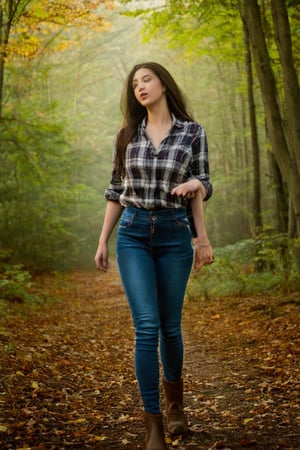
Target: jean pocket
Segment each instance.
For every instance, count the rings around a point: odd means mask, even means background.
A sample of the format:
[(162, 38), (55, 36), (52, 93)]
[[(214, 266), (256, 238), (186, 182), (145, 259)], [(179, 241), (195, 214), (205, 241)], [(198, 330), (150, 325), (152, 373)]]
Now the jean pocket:
[(180, 217), (176, 217), (174, 221), (174, 232), (181, 233), (179, 234), (183, 237), (181, 238), (187, 237), (191, 238), (192, 234), (189, 220), (187, 216), (178, 216)]
[(125, 210), (122, 216), (119, 224), (119, 228), (124, 228), (122, 229), (128, 228), (134, 224), (134, 221), (135, 213), (130, 213), (126, 210)]
[(190, 227), (190, 223), (188, 217), (186, 216), (182, 216), (180, 217), (176, 217), (174, 221), (176, 226), (182, 228), (188, 228)]

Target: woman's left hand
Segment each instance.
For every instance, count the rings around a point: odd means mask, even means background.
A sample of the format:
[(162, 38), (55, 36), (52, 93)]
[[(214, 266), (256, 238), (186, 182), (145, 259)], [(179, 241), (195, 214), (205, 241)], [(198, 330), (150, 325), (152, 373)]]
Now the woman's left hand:
[(201, 242), (201, 241), (195, 239), (193, 243), (194, 245), (194, 270), (199, 271), (202, 267), (206, 265), (211, 264), (215, 261), (214, 260), (213, 250), (209, 242), (210, 241), (205, 242)]
[(194, 197), (199, 189), (200, 189), (201, 182), (197, 179), (193, 179), (184, 183), (182, 183), (175, 187), (171, 192), (172, 195), (182, 196), (183, 198), (190, 199)]

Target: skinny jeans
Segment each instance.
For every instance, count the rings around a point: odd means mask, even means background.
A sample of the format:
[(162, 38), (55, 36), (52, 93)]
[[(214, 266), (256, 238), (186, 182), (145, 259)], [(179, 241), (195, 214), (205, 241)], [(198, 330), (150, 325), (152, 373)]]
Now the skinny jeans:
[(159, 359), (161, 359), (164, 378), (171, 383), (181, 380), (183, 361), (183, 344), (181, 328), (181, 321), (185, 292), (193, 261), (193, 252), (189, 222), (184, 208), (163, 209), (151, 211), (132, 207), (126, 207), (123, 212), (118, 229), (117, 238), (117, 261), (120, 274), (131, 311), (135, 330), (135, 371), (144, 406), (145, 411), (154, 414), (160, 413), (159, 390)]

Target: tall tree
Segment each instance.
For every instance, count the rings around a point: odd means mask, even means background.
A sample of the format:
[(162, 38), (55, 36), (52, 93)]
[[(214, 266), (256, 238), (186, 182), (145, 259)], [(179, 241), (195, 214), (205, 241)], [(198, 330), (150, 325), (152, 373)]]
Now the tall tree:
[(300, 145), (300, 90), (298, 78), (295, 65), (288, 15), (285, 0), (271, 0), (271, 6), (276, 42), (280, 57), (284, 81), (285, 103), (285, 114), (287, 118), (286, 122), (287, 130), (287, 137), (292, 158), (294, 159), (297, 166), (298, 173), (300, 174), (300, 157), (299, 153)]
[(254, 170), (253, 185), (254, 198), (253, 199), (253, 212), (255, 228), (257, 230), (261, 228), (263, 224), (262, 222), (261, 199), (261, 190), (260, 167), (260, 152), (258, 135), (256, 115), (255, 107), (254, 90), (253, 86), (254, 82), (253, 80), (252, 61), (248, 28), (245, 23), (243, 24), (245, 47), (245, 59), (247, 75), (249, 119), (251, 131), (251, 140), (253, 156), (253, 166)]
[[(287, 13), (283, 1), (275, 0), (272, 5), (273, 20), (277, 22), (276, 31), (278, 38), (285, 41), (278, 45), (280, 49), (280, 54), (284, 53), (284, 49), (288, 52), (287, 56), (281, 54), (282, 68), (286, 78), (285, 83), (286, 101), (290, 104), (296, 117), (291, 118), (291, 113), (285, 108), (285, 118), (283, 119), (278, 101), (276, 82), (271, 63), (262, 23), (260, 8), (257, 0), (241, 0), (241, 15), (247, 26), (251, 42), (254, 60), (261, 90), (269, 136), (275, 158), (288, 188), (291, 208), (295, 219), (295, 233), (291, 219), (289, 225), (289, 234), (300, 236), (300, 188), (299, 155), (300, 141), (296, 139), (299, 134), (299, 125), (300, 119), (299, 108), (292, 99), (293, 95), (291, 88), (295, 88), (296, 101), (299, 100), (299, 89), (298, 80), (294, 77), (295, 72), (291, 46), (289, 22), (281, 17)], [(285, 129), (285, 122), (291, 121), (289, 126)], [(286, 66), (291, 64), (292, 70)], [(294, 144), (298, 142), (298, 147)]]

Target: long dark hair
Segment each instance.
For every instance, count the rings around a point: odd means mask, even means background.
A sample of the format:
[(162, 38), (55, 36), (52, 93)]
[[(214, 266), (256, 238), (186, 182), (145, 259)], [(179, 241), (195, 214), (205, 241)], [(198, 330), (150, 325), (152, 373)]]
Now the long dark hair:
[(139, 125), (143, 119), (147, 114), (147, 110), (137, 100), (134, 94), (133, 85), (133, 79), (135, 74), (139, 69), (144, 68), (149, 69), (155, 73), (165, 88), (167, 102), (170, 112), (174, 114), (176, 118), (186, 121), (193, 121), (193, 118), (187, 107), (187, 102), (183, 94), (175, 81), (169, 72), (161, 65), (155, 62), (146, 62), (135, 65), (132, 69), (127, 78), (121, 99), (121, 109), (124, 118), (122, 126), (117, 136), (116, 144), (115, 165), (115, 169), (122, 178), (125, 173), (125, 153), (127, 145), (135, 137)]

